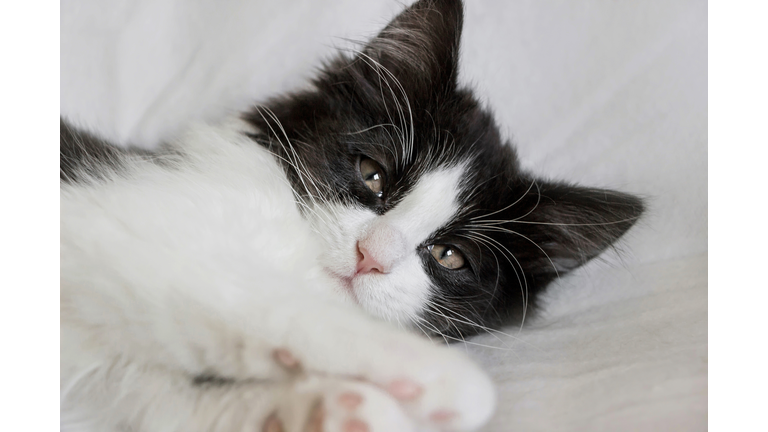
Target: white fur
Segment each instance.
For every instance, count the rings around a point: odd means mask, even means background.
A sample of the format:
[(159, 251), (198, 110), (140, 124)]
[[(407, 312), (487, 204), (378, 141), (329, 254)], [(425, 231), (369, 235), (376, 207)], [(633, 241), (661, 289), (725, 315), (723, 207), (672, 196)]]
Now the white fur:
[[(336, 284), (323, 269), (324, 258), (344, 256), (359, 238), (381, 223), (399, 231), (402, 256), (389, 273), (354, 286), (359, 301), (367, 310), (398, 320), (418, 311), (430, 285), (414, 251), (416, 246), (454, 215), (461, 166), (426, 174), (409, 196), (383, 218), (362, 210), (338, 210), (344, 221), (330, 231), (339, 239), (319, 238), (297, 209), (291, 189), (273, 156), (240, 133), (247, 127), (237, 120), (218, 126), (198, 126), (173, 145), (182, 155), (172, 167), (135, 159), (128, 168), (128, 174), (90, 185), (61, 186), (61, 397), (63, 430), (109, 431), (124, 428), (143, 431), (238, 430), (244, 423), (262, 421), (270, 411), (298, 397), (291, 376), (272, 359), (275, 348), (287, 348), (309, 373), (360, 377), (381, 387), (404, 377), (424, 387), (423, 397), (401, 406), (415, 426), (432, 429), (428, 415), (438, 409), (451, 409), (459, 413), (450, 428), (470, 431), (486, 421), (494, 408), (492, 385), (483, 372), (454, 350), (441, 348), (375, 320), (333, 293)], [(236, 380), (239, 385), (211, 388), (191, 386), (191, 377), (207, 372)], [(372, 410), (367, 411), (370, 424), (387, 424)], [(317, 388), (320, 395), (338, 383)]]

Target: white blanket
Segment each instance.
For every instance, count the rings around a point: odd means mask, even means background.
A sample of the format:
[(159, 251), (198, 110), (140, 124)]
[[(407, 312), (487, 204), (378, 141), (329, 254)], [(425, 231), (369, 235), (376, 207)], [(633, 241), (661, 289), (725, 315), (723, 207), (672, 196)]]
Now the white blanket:
[[(707, 428), (707, 5), (695, 0), (612, 2), (597, 0), (570, 1), (469, 0), (466, 9), (461, 81), (472, 85), (495, 112), (502, 128), (516, 143), (524, 165), (537, 173), (596, 186), (611, 187), (648, 197), (649, 213), (621, 242), (619, 254), (611, 253), (551, 286), (543, 313), (518, 328), (470, 339), (464, 347), (490, 371), (499, 384), (499, 411), (486, 431), (665, 431), (699, 431)], [(373, 35), (403, 6), (392, 0), (232, 0), (146, 0), (136, 1), (61, 0), (61, 113), (120, 142), (150, 147), (196, 117), (217, 118), (246, 104), (302, 85), (322, 59), (338, 48)]]

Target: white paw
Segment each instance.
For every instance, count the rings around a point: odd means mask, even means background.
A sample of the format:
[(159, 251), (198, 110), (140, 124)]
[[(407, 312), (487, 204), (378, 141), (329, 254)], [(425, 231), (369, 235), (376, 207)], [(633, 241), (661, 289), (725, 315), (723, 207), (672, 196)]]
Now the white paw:
[(374, 385), (368, 383), (346, 379), (324, 378), (314, 376), (298, 380), (286, 393), (277, 411), (264, 422), (263, 432), (415, 432), (415, 425), (394, 398)]
[[(468, 358), (458, 351), (433, 345), (423, 340), (400, 333), (394, 334), (390, 333), (388, 338), (370, 338), (375, 344), (364, 344), (358, 350), (348, 351), (339, 356), (339, 362), (347, 365), (349, 369), (343, 372), (334, 372), (335, 376), (357, 376), (376, 387), (360, 382), (345, 380), (335, 382), (334, 386), (326, 383), (322, 394), (329, 394), (337, 388), (355, 387), (363, 390), (368, 404), (361, 404), (359, 409), (366, 413), (369, 429), (358, 428), (344, 429), (344, 423), (334, 423), (344, 411), (334, 411), (333, 397), (326, 408), (327, 422), (328, 431), (359, 432), (381, 430), (410, 430), (403, 426), (374, 426), (385, 420), (374, 414), (381, 412), (404, 412), (409, 420), (420, 430), (453, 431), (470, 431), (478, 429), (489, 420), (495, 408), (495, 392), (493, 384), (486, 374)], [(287, 368), (300, 368), (304, 362), (284, 354), (275, 358)], [(312, 361), (307, 361), (307, 371), (312, 373)], [(401, 418), (392, 414), (387, 414), (386, 419)]]
[(470, 431), (478, 429), (489, 420), (495, 409), (496, 398), (493, 383), (481, 369), (458, 352), (442, 348), (437, 357), (418, 359), (403, 365), (402, 378), (392, 381), (385, 387), (387, 391), (400, 401), (406, 412), (427, 430), (451, 431)]

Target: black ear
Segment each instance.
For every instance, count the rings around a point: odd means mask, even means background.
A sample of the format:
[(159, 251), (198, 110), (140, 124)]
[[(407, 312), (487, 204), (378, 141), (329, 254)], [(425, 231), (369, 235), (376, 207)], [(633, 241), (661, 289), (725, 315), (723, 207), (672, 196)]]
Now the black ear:
[(599, 254), (619, 239), (639, 218), (644, 210), (644, 204), (640, 198), (627, 194), (610, 190), (587, 188), (558, 183), (539, 183), (537, 190), (526, 197), (528, 202), (535, 200), (528, 215), (519, 218), (515, 223), (520, 230), (527, 232), (548, 256), (548, 262), (541, 267), (544, 271), (552, 271), (552, 264), (562, 274), (582, 265)]
[(390, 78), (394, 78), (402, 87), (411, 99), (426, 98), (455, 88), (460, 39), (463, 22), (463, 6), (461, 0), (420, 0), (393, 19), (362, 51), (357, 57), (354, 64), (377, 89), (383, 80), (397, 92), (397, 86)]

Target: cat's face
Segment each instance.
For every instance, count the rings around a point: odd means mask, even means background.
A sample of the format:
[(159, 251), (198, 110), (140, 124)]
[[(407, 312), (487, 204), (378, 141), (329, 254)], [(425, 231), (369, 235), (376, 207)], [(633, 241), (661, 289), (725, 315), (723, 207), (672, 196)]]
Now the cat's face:
[(593, 258), (625, 232), (643, 211), (639, 199), (618, 192), (582, 188), (539, 180), (520, 170), (513, 148), (502, 140), (491, 116), (467, 90), (456, 87), (457, 61), (463, 9), (460, 0), (420, 1), (402, 13), (359, 53), (330, 62), (312, 90), (279, 99), (257, 108), (246, 117), (264, 133), (253, 137), (281, 159), (303, 210), (324, 243), (318, 261), (337, 284), (338, 290), (368, 311), (389, 320), (420, 327), (424, 332), (459, 338), (524, 315), (538, 292), (555, 278)]

